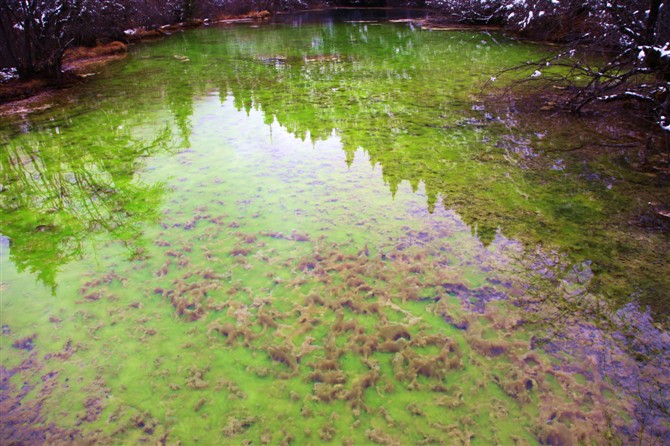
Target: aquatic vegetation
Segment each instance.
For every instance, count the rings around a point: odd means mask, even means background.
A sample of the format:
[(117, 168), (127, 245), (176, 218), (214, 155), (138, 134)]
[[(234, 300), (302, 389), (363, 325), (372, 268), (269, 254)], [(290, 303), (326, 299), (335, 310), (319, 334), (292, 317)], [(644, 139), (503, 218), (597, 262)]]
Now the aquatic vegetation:
[[(400, 433), (410, 420), (424, 438), (443, 439), (445, 433), (470, 440), (492, 438), (463, 425), (465, 414), (487, 413), (481, 408), (494, 403), (504, 416), (489, 420), (506, 432), (509, 421), (521, 422), (539, 438), (598, 439), (593, 429), (582, 432), (586, 425), (608, 429), (600, 412), (595, 412), (569, 394), (582, 387), (573, 377), (555, 370), (549, 357), (532, 351), (518, 314), (497, 311), (499, 304), (482, 305), (483, 319), (466, 315), (467, 306), (450, 293), (455, 285), (442, 286), (442, 269), (424, 261), (441, 252), (430, 247), (414, 254), (425, 264), (420, 278), (423, 289), (433, 290), (430, 299), (401, 292), (413, 274), (405, 257), (375, 256), (368, 263), (365, 254), (348, 254), (346, 245), (324, 241), (315, 243), (312, 260), (307, 255), (285, 260), (306, 281), (297, 287), (265, 277), (259, 285), (241, 288), (230, 278), (248, 272), (242, 265), (232, 265), (232, 275), (219, 274), (213, 269), (198, 273), (190, 265), (169, 291), (146, 292), (142, 307), (132, 300), (134, 275), (146, 274), (142, 269), (126, 274), (114, 271), (86, 281), (79, 289), (80, 295), (115, 288), (119, 303), (130, 302), (120, 313), (141, 309), (144, 316), (132, 318), (139, 324), (137, 343), (157, 348), (165, 343), (164, 337), (190, 335), (170, 346), (168, 356), (155, 356), (154, 369), (136, 370), (157, 394), (172, 393), (180, 400), (172, 410), (216, 414), (217, 394), (223, 392), (235, 400), (258, 403), (258, 389), (269, 385), (268, 378), (287, 385), (272, 400), (284, 407), (297, 406), (313, 427), (309, 434), (299, 429), (285, 433), (299, 441), (315, 435), (323, 441), (332, 441), (342, 432), (382, 444), (404, 438)], [(264, 404), (262, 424), (258, 415), (243, 415), (232, 405), (221, 420), (220, 434), (229, 438), (269, 439), (260, 426), (267, 427), (274, 409)], [(131, 415), (125, 429), (153, 436), (158, 431), (179, 438), (178, 427), (170, 429), (150, 407), (140, 404), (144, 412)], [(89, 331), (88, 343), (107, 343), (101, 334), (112, 327), (101, 322), (108, 300), (86, 300), (93, 312), (83, 316)], [(172, 335), (155, 326), (146, 308), (162, 309), (167, 297), (179, 329)], [(206, 352), (212, 348), (225, 349), (226, 365), (216, 360), (173, 363), (173, 358)], [(92, 414), (83, 419), (115, 438), (134, 438), (116, 421), (102, 426)], [(328, 415), (337, 402), (345, 403), (355, 427), (352, 433)], [(468, 320), (468, 329), (450, 329), (442, 318), (448, 313)], [(604, 382), (585, 385), (590, 399), (603, 399)], [(555, 429), (542, 429), (547, 411), (559, 408)], [(203, 303), (204, 292), (197, 291), (197, 302), (175, 298), (205, 287), (209, 302)], [(111, 409), (98, 400), (85, 402), (98, 415)], [(129, 402), (131, 388), (113, 386), (118, 397)], [(387, 403), (380, 407), (378, 398), (402, 401), (398, 408)], [(322, 271), (295, 268), (306, 263), (317, 263)], [(500, 332), (496, 340), (485, 339), (490, 326)], [(103, 371), (112, 366), (100, 357), (94, 361)], [(501, 389), (491, 404), (486, 395), (496, 387)], [(550, 385), (546, 376), (555, 376), (558, 383)], [(32, 338), (15, 345), (32, 345)], [(254, 269), (265, 262), (253, 259)], [(498, 357), (506, 358), (500, 363), (489, 362)], [(183, 394), (185, 390), (196, 392), (194, 397)], [(178, 424), (192, 418), (182, 415)], [(168, 255), (170, 247), (158, 247)], [(380, 417), (385, 430), (377, 428)], [(122, 366), (116, 373), (127, 375)], [(326, 274), (333, 280), (320, 280)], [(447, 419), (456, 424), (448, 428)]]

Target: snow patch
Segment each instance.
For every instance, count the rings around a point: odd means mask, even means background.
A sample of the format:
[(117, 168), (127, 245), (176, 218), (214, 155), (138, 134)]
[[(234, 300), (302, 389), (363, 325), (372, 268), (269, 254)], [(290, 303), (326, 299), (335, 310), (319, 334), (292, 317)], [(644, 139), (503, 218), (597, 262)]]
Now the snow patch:
[(0, 69), (0, 82), (3, 82), (8, 81), (12, 79), (18, 78), (18, 73), (16, 68), (8, 68), (4, 69)]
[(664, 130), (670, 132), (670, 120), (667, 119), (666, 116), (661, 116), (659, 122), (660, 127)]

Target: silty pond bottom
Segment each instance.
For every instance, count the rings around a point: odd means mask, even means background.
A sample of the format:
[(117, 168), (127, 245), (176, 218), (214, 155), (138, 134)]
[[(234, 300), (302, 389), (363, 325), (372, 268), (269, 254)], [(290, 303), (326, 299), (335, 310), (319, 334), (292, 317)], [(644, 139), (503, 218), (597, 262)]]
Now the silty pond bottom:
[[(600, 444), (668, 441), (667, 399), (669, 336), (662, 330), (668, 290), (667, 233), (628, 223), (646, 197), (663, 193), (662, 183), (602, 157), (575, 164), (558, 149), (604, 138), (586, 125), (546, 129), (536, 122), (518, 124), (493, 104), (481, 102), (481, 85), (499, 70), (540, 56), (544, 48), (483, 31), (428, 31), (410, 20), (389, 22), (368, 11), (295, 16), (267, 25), (211, 26), (133, 47), (128, 57), (100, 70), (90, 82), (54, 96), (38, 108), (6, 118), (2, 124), (1, 349), (3, 443), (58, 444), (75, 440), (109, 444), (159, 443), (164, 444)], [(391, 20), (412, 17), (396, 11)]]

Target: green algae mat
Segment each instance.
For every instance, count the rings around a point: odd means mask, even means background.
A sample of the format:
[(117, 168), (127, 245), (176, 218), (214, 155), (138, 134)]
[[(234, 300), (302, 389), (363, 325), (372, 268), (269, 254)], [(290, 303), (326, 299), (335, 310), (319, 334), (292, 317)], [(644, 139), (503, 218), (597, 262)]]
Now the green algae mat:
[(297, 15), (269, 25), (210, 26), (133, 47), (128, 57), (95, 73), (92, 80), (6, 118), (0, 126), (1, 207), (1, 436), (3, 444), (397, 445), (660, 444), (668, 440), (667, 395), (670, 340), (663, 329), (668, 287), (668, 238), (658, 225), (631, 225), (631, 218), (649, 210), (639, 203), (664, 191), (657, 177), (631, 172), (613, 157), (572, 162), (568, 148), (605, 138), (587, 125), (517, 121), (504, 103), (482, 101), (481, 86), (501, 69), (539, 57), (545, 49), (482, 31), (429, 31), (411, 20), (393, 23), (351, 13)]

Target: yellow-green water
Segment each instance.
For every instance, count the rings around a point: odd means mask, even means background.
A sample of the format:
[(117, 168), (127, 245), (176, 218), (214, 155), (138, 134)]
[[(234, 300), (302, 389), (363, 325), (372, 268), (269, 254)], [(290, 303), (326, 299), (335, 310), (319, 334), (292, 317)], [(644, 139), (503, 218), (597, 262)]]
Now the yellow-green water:
[[(618, 224), (620, 212), (635, 203), (635, 195), (610, 187), (609, 179), (586, 179), (583, 169), (525, 169), (512, 147), (538, 151), (584, 138), (584, 132), (552, 142), (536, 137), (526, 143), (502, 116), (492, 115), (479, 99), (481, 84), (500, 69), (538, 56), (544, 49), (482, 32), (431, 32), (410, 24), (328, 22), (298, 26), (289, 24), (204, 28), (134, 47), (126, 59), (103, 69), (89, 82), (54, 98), (48, 109), (8, 119), (0, 128), (2, 140), (2, 386), (5, 441), (61, 444), (73, 438), (111, 444), (163, 443), (170, 444), (553, 444), (626, 442), (637, 401), (614, 384), (588, 348), (546, 351), (534, 341), (548, 329), (534, 320), (558, 321), (561, 299), (584, 311), (582, 324), (601, 330), (588, 318), (595, 302), (621, 305), (636, 297), (662, 303), (667, 270), (666, 237)], [(620, 276), (640, 270), (647, 272), (623, 281)]]

